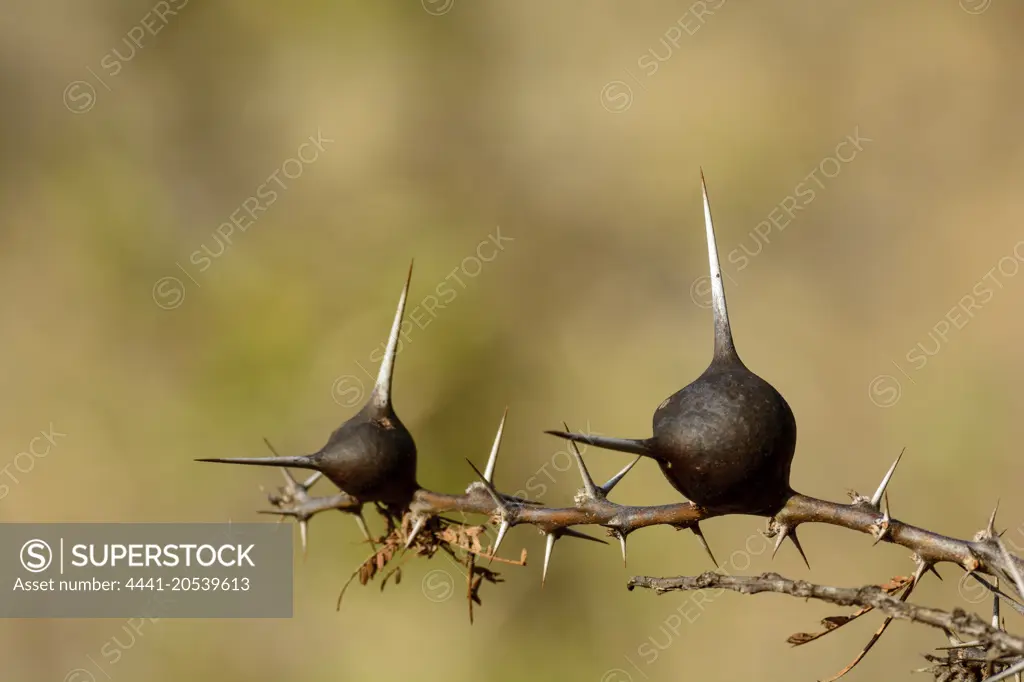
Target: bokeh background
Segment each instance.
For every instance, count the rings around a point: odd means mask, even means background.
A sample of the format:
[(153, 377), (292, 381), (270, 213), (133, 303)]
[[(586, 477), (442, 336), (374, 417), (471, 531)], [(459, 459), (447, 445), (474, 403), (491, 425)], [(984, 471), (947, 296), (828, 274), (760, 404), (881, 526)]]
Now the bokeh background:
[[(1, 521), (273, 521), (256, 513), (280, 475), (272, 470), (196, 464), (193, 457), (264, 455), (263, 435), (285, 453), (310, 453), (354, 410), (370, 380), (410, 258), (416, 259), (410, 305), (420, 310), (397, 365), (395, 405), (420, 445), (420, 481), (434, 489), (458, 492), (472, 479), (464, 457), (483, 462), (503, 407), (511, 407), (498, 483), (509, 491), (544, 484), (543, 502), (566, 505), (579, 484), (562, 444), (541, 433), (562, 423), (615, 435), (647, 435), (654, 406), (703, 371), (712, 350), (698, 167), (707, 174), (738, 348), (749, 365), (780, 388), (796, 412), (800, 433), (792, 480), (799, 491), (840, 501), (849, 487), (869, 493), (901, 448), (908, 451), (890, 489), (895, 516), (962, 538), (981, 528), (998, 497), (1007, 540), (1024, 550), (1020, 405), (1024, 238), (1021, 7), (1006, 0), (875, 2), (468, 2), (54, 1), (14, 0), (0, 15), (3, 99), (0, 267), (4, 402), (0, 415)], [(541, 536), (529, 527), (513, 530), (503, 551), (529, 550), (529, 566), (504, 570), (505, 584), (485, 587), (475, 626), (469, 626), (458, 568), (442, 557), (410, 562), (399, 586), (352, 588), (336, 613), (336, 592), (367, 551), (351, 518), (329, 513), (313, 520), (308, 559), (296, 547), (294, 619), (286, 620), (160, 620), (131, 641), (123, 620), (11, 620), (0, 623), (4, 681), (59, 682), (81, 667), (97, 680), (257, 682), (263, 680), (810, 680), (826, 678), (851, 660), (881, 619), (873, 615), (807, 647), (791, 649), (784, 638), (842, 610), (777, 596), (663, 596), (625, 591), (628, 575), (698, 574), (711, 566), (691, 534), (658, 527), (631, 536), (628, 570), (614, 545), (560, 542), (544, 590), (540, 585)], [(912, 570), (908, 552), (831, 526), (800, 529), (813, 572), (786, 546), (773, 563), (757, 518), (735, 517), (705, 523), (708, 539), (726, 570), (748, 574), (769, 570), (840, 586), (879, 582)], [(941, 635), (898, 622), (849, 679), (907, 679)], [(921, 603), (988, 610), (988, 602), (949, 565), (914, 596)], [(652, 463), (641, 463), (617, 490), (618, 501), (654, 504), (678, 499)], [(225, 241), (215, 231), (254, 196), (264, 211)], [(586, 455), (598, 477), (618, 471), (626, 456), (594, 450)], [(63, 434), (45, 457), (15, 458), (48, 428)], [(99, 652), (117, 636), (124, 655), (112, 666)]]

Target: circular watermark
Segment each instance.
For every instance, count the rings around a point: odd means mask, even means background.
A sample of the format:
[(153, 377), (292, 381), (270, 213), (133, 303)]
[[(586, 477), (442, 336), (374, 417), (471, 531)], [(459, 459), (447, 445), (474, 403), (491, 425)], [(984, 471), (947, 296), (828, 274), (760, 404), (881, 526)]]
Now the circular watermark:
[(96, 91), (94, 86), (89, 82), (82, 80), (77, 80), (68, 84), (63, 92), (63, 101), (66, 108), (74, 114), (81, 114), (86, 113), (92, 109), (96, 101)]
[(619, 80), (612, 80), (605, 84), (601, 90), (600, 97), (601, 104), (604, 109), (611, 113), (623, 113), (631, 107), (633, 100), (633, 92), (629, 85), (623, 81)]
[(45, 541), (38, 539), (33, 539), (25, 543), (21, 549), (20, 554), (20, 559), (23, 567), (28, 571), (32, 573), (39, 573), (46, 570), (51, 565), (53, 557), (53, 552), (49, 545)]
[(632, 676), (625, 670), (617, 668), (613, 668), (604, 673), (601, 678), (601, 682), (632, 682)]
[(70, 671), (64, 678), (64, 682), (96, 682), (96, 677), (88, 670), (80, 668), (77, 668)]
[(425, 575), (422, 581), (422, 590), (427, 599), (435, 603), (440, 603), (446, 601), (452, 597), (455, 592), (455, 582), (451, 574), (444, 570), (440, 569), (434, 569)]
[(697, 306), (707, 309), (712, 306), (712, 293), (711, 280), (708, 275), (697, 277), (691, 284), (690, 289), (690, 295), (691, 299)]
[(455, 0), (421, 0), (421, 5), (426, 12), (434, 16), (440, 16), (446, 14), (451, 10), (455, 3)]
[(161, 308), (165, 310), (172, 310), (178, 308), (183, 302), (185, 298), (185, 288), (182, 281), (172, 276), (165, 276), (155, 282), (152, 291), (152, 297), (155, 303)]
[(868, 389), (868, 394), (869, 398), (874, 405), (883, 408), (888, 408), (893, 406), (900, 400), (902, 393), (902, 387), (900, 383), (893, 375), (883, 374), (877, 376), (869, 382)]
[(993, 0), (960, 0), (959, 4), (962, 10), (970, 14), (978, 15), (984, 13), (990, 6)]
[(331, 392), (333, 400), (339, 405), (346, 408), (355, 406), (362, 401), (364, 394), (364, 386), (362, 382), (358, 377), (351, 375), (344, 375), (337, 378), (332, 385)]
[(958, 584), (958, 593), (967, 603), (976, 604), (984, 600), (991, 594), (986, 587), (976, 580), (973, 581), (971, 573), (964, 573)]

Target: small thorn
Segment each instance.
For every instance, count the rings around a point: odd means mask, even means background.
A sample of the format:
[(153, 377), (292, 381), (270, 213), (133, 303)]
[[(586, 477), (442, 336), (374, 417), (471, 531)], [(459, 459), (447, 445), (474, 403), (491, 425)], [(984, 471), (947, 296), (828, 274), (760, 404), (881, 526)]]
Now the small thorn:
[(906, 592), (902, 595), (901, 599), (905, 601), (909, 597), (911, 592), (915, 589), (925, 574), (933, 565), (933, 563), (916, 557), (915, 554), (916, 568), (910, 584)]
[(720, 567), (698, 523), (696, 523), (689, 528), (695, 535), (716, 568)]
[(885, 539), (889, 532), (891, 519), (889, 503), (887, 491), (884, 496), (885, 500), (885, 504), (882, 519), (876, 524), (872, 527), (878, 529), (873, 544), (873, 546)]
[[(575, 442), (570, 440), (570, 448), (573, 454), (579, 469), (586, 495), (590, 499), (599, 499), (600, 493), (584, 463), (582, 456)], [(569, 431), (568, 425), (563, 423), (567, 432)]]
[(370, 535), (370, 533), (365, 519), (360, 511), (354, 514), (355, 520), (365, 539), (373, 546), (373, 541)]
[(626, 533), (621, 532), (617, 532), (618, 537), (620, 541), (623, 564), (623, 568), (627, 567), (627, 554)]
[(798, 550), (808, 569), (810, 570), (810, 565), (806, 555), (802, 547), (797, 535), (795, 527), (790, 534), (790, 538), (792, 542)]
[(796, 534), (796, 528), (783, 525), (779, 532), (777, 541), (773, 550), (772, 558), (774, 559), (777, 552), (784, 540), (788, 537), (797, 549), (808, 568), (810, 569), (809, 562)]
[(631, 470), (642, 457), (640, 454), (633, 461), (628, 464), (619, 472), (600, 487), (600, 490), (606, 495), (610, 493), (611, 491)]
[(935, 575), (938, 580), (944, 581), (940, 573), (939, 573), (935, 564), (929, 564), (927, 570), (931, 573)]
[(503, 435), (503, 431), (508, 413), (508, 408), (506, 407), (502, 416), (487, 464), (483, 475), (485, 480), (493, 484), (493, 480), (496, 463)]
[(401, 293), (392, 327), (389, 335), (385, 352), (371, 397), (372, 404), (379, 409), (388, 409), (391, 405), (392, 381), (396, 355), (397, 357), (400, 334), (413, 268), (413, 262), (410, 262), (406, 283)]
[(905, 451), (905, 447), (897, 457), (892, 465), (883, 478), (878, 488), (872, 497), (870, 502), (873, 507), (878, 508), (886, 489)]
[(323, 475), (322, 471), (317, 471), (309, 477), (306, 481), (301, 484), (302, 488), (308, 491)]
[(605, 540), (588, 535), (570, 528), (562, 528), (554, 532), (560, 537), (572, 537), (587, 540), (598, 543), (607, 545), (608, 544)]
[(546, 545), (544, 561), (542, 573), (542, 589), (545, 583), (550, 560), (554, 544), (557, 538), (555, 533), (548, 533), (546, 536)]
[(997, 499), (993, 510), (990, 516), (987, 526), (986, 530), (988, 537), (995, 537), (998, 535), (995, 530), (995, 526), (994, 526), (996, 517), (999, 507), (1000, 500)]
[(411, 547), (417, 536), (425, 524), (427, 518), (422, 516), (417, 518), (405, 545), (405, 549), (409, 549)]
[(299, 524), (301, 543), (304, 561), (307, 557), (308, 529), (308, 519), (300, 519)]
[(510, 526), (509, 522), (503, 519), (500, 524), (494, 546), (489, 563), (493, 563), (493, 558), (497, 556), (498, 550)]

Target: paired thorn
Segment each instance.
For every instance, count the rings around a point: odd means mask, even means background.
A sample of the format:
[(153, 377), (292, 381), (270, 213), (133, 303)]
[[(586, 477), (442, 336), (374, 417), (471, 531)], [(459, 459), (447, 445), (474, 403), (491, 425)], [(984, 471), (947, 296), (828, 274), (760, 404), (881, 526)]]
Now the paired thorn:
[(416, 518), (414, 525), (405, 544), (405, 549), (407, 550), (411, 547), (419, 533), (424, 526), (427, 520), (427, 516), (421, 516)]
[(603, 492), (606, 497), (612, 490), (637, 463), (642, 457), (642, 455), (638, 455), (634, 460), (629, 463), (621, 470), (604, 484), (598, 487)]
[(487, 482), (493, 483), (497, 457), (499, 452), (500, 446), (503, 436), (503, 432), (508, 412), (508, 406), (505, 409), (498, 428), (495, 440), (493, 444), (483, 476)]
[(800, 542), (797, 536), (795, 526), (789, 526), (779, 523), (778, 538), (774, 547), (772, 557), (774, 559), (781, 545), (785, 539), (789, 538), (797, 549), (809, 570), (810, 568), (809, 562)]
[(906, 448), (903, 448), (883, 478), (877, 490), (870, 500), (870, 504), (877, 509), (882, 501), (883, 496), (890, 481), (904, 453)]
[(380, 367), (377, 380), (371, 395), (371, 403), (379, 409), (387, 409), (391, 407), (391, 391), (395, 360), (397, 355), (401, 329), (413, 268), (413, 263), (411, 260), (405, 285), (400, 296), (395, 317), (390, 331), (386, 348)]
[(623, 568), (627, 567), (627, 533), (623, 531), (615, 529), (614, 533), (618, 538), (620, 542), (621, 547), (621, 551), (623, 563)]
[(570, 528), (561, 528), (546, 533), (546, 541), (545, 554), (542, 572), (542, 587), (544, 586), (554, 545), (557, 540), (564, 536), (570, 537), (574, 537), (604, 544), (608, 544), (605, 541), (574, 530)]
[[(689, 528), (695, 535), (716, 568), (720, 567), (698, 523), (695, 523)], [(801, 554), (803, 553), (801, 549)]]
[(620, 481), (627, 475), (643, 455), (638, 456), (602, 485), (598, 486), (587, 468), (575, 440), (567, 437), (570, 436), (568, 423), (562, 422), (567, 432), (547, 432), (553, 434), (566, 436), (569, 441), (571, 452), (577, 464), (583, 484), (583, 491), (586, 499), (593, 500), (600, 500), (605, 499)]
[(495, 504), (500, 519), (500, 523), (496, 539), (491, 554), (490, 562), (493, 562), (493, 558), (497, 555), (498, 550), (507, 532), (511, 526), (511, 510), (494, 487), (492, 483), (484, 477), (484, 474), (467, 458), (468, 463), (481, 480), (483, 485)]
[[(579, 449), (574, 441), (570, 441), (570, 449), (573, 455), (579, 470), (582, 480), (584, 488), (583, 489), (587, 499), (595, 500), (603, 497), (603, 491), (598, 489), (594, 481), (585, 464)], [(570, 431), (568, 424), (563, 422), (566, 432)]]
[(986, 528), (984, 532), (987, 538), (994, 538), (999, 535), (995, 529), (995, 522), (1000, 503), (1000, 499), (997, 499)]
[(873, 546), (885, 539), (889, 533), (891, 521), (889, 502), (887, 493), (885, 493), (885, 503), (882, 518), (875, 524), (870, 527), (875, 538)]

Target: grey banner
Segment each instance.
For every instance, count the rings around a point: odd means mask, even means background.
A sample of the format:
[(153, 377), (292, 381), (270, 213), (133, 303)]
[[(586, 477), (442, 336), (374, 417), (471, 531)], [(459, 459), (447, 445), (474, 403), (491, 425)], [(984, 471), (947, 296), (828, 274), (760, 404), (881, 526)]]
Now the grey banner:
[(159, 618), (288, 618), (292, 617), (293, 563), (292, 529), (289, 524), (0, 524), (0, 618), (95, 618), (118, 617)]

